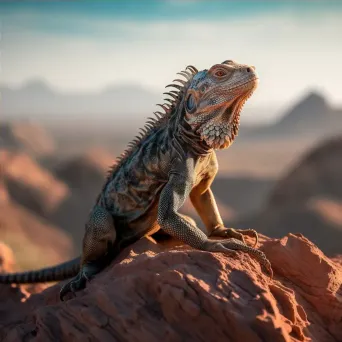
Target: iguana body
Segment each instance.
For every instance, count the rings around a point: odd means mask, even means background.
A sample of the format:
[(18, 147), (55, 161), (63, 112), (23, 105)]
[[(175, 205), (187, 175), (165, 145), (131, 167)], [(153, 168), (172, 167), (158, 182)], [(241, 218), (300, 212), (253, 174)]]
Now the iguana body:
[[(232, 255), (238, 250), (247, 252), (255, 257), (271, 272), (270, 264), (262, 252), (245, 244), (243, 234), (257, 237), (256, 232), (252, 230), (239, 231), (225, 228), (210, 187), (218, 169), (217, 159), (214, 150), (229, 147), (237, 134), (241, 108), (256, 87), (258, 79), (253, 67), (238, 64), (232, 61), (227, 61), (200, 72), (191, 66), (181, 73), (187, 81), (175, 80), (183, 85), (170, 85), (179, 90), (167, 93), (170, 97), (169, 104), (161, 105), (165, 113), (156, 113), (157, 119), (150, 119), (142, 131), (141, 136), (136, 138), (111, 170), (86, 224), (82, 258), (48, 269), (10, 275), (0, 275), (0, 283), (18, 283), (59, 280), (77, 275), (61, 289), (61, 299), (68, 291), (76, 291), (86, 286), (86, 281), (104, 268), (120, 251), (124, 247), (145, 236), (153, 234), (160, 228), (172, 236), (197, 249), (214, 252), (221, 252)], [(189, 196), (204, 223), (210, 236), (230, 237), (226, 240), (211, 240), (196, 226), (192, 220), (179, 213), (180, 208)]]

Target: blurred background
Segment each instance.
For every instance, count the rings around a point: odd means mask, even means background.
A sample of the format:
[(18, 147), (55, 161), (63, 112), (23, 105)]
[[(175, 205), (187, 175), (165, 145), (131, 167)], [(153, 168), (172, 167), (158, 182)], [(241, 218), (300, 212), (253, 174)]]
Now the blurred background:
[[(231, 148), (218, 153), (220, 172), (212, 187), (227, 226), (255, 229), (271, 237), (281, 237), (290, 232), (300, 232), (317, 244), (328, 255), (342, 254), (342, 45), (342, 1), (200, 1), (192, 0), (130, 1), (94, 1), (0, 2), (1, 37), (0, 114), (0, 239), (13, 249), (20, 267), (24, 269), (46, 265), (64, 260), (80, 252), (85, 220), (103, 183), (106, 171), (156, 108), (156, 103), (162, 103), (164, 89), (189, 63), (202, 70), (228, 59), (255, 65), (260, 77), (260, 86), (244, 108), (239, 136)], [(182, 210), (197, 219), (198, 225), (203, 226), (189, 202)]]

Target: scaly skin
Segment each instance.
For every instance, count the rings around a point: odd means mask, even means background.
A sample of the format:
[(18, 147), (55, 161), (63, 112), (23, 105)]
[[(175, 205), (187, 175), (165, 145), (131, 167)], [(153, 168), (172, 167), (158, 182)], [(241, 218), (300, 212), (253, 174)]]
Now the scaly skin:
[[(119, 253), (122, 248), (145, 236), (151, 235), (161, 228), (170, 235), (197, 249), (213, 252), (221, 252), (234, 257), (237, 251), (245, 252), (256, 258), (272, 276), (272, 270), (269, 262), (262, 251), (246, 245), (243, 235), (257, 237), (255, 230), (235, 230), (231, 228), (225, 228), (210, 187), (218, 169), (215, 149), (223, 149), (230, 146), (238, 132), (240, 112), (246, 100), (250, 97), (257, 85), (258, 79), (253, 66), (239, 64), (232, 61), (226, 61), (199, 72), (192, 66), (188, 66), (181, 74), (186, 80), (174, 80), (180, 84), (169, 85), (179, 90), (167, 92), (169, 104), (160, 105), (165, 113), (156, 112), (157, 119), (150, 119), (142, 131), (141, 135), (132, 142), (109, 173), (106, 181), (86, 224), (86, 230), (83, 242), (83, 251), (79, 267), (70, 272), (71, 265), (64, 265), (43, 271), (34, 271), (22, 274), (0, 276), (0, 283), (23, 283), (28, 281), (61, 280), (61, 274), (76, 276), (62, 288), (60, 295), (62, 300), (67, 293), (77, 291), (85, 287), (87, 281), (100, 271)], [(179, 213), (180, 209), (189, 196), (207, 229), (207, 235), (194, 225), (194, 221)], [(228, 239), (208, 239), (208, 236)]]

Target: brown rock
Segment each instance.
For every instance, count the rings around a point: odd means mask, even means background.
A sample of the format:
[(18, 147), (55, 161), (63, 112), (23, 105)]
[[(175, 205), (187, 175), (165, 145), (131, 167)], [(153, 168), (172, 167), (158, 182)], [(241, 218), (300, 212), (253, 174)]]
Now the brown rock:
[(325, 253), (330, 256), (342, 253), (342, 171), (342, 136), (323, 142), (311, 151), (300, 161), (277, 184), (268, 201), (267, 205), (255, 214), (238, 218), (235, 222), (230, 222), (231, 226), (239, 228), (253, 227), (264, 234), (273, 237), (280, 237), (292, 232), (302, 234), (315, 243)]
[(81, 247), (81, 243), (84, 233), (84, 225), (91, 209), (94, 204), (97, 197), (103, 186), (107, 172), (114, 159), (111, 155), (100, 149), (92, 149), (81, 155), (72, 157), (56, 166), (54, 172), (57, 178), (66, 183), (71, 191), (71, 195), (61, 204), (54, 214), (50, 216), (50, 220), (55, 224), (71, 234), (75, 243), (75, 247), (79, 249)]
[(14, 203), (0, 204), (0, 240), (6, 243), (14, 252), (17, 261), (21, 269), (30, 269), (33, 267), (42, 267), (61, 262), (70, 258), (73, 254), (73, 245), (71, 239), (66, 233), (30, 212), (24, 208)]
[(342, 276), (336, 263), (327, 258), (318, 248), (305, 238), (291, 234), (280, 240), (262, 238), (263, 248), (272, 263), (275, 274), (273, 281), (261, 272), (259, 264), (243, 252), (235, 259), (222, 255), (193, 250), (186, 247), (174, 247), (169, 250), (146, 239), (140, 241), (122, 252), (118, 260), (92, 280), (84, 291), (79, 292), (75, 298), (63, 303), (57, 302), (59, 284), (29, 298), (24, 302), (17, 301), (16, 306), (12, 305), (11, 310), (16, 313), (6, 317), (0, 314), (0, 341), (8, 341), (191, 341), (313, 341), (327, 342), (342, 340), (342, 327), (340, 323), (342, 316), (341, 292)]
[(229, 225), (238, 228), (254, 227), (258, 231), (269, 236), (276, 237), (284, 236), (290, 232), (302, 234), (313, 242), (325, 253), (330, 256), (342, 253), (342, 225), (338, 223), (338, 218), (336, 212), (337, 203), (333, 205), (329, 200), (329, 205), (322, 206), (318, 210), (318, 205), (323, 203), (322, 199), (318, 202), (311, 200), (304, 205), (290, 204), (287, 206), (270, 210), (268, 208), (254, 216), (240, 219), (239, 221)]
[(7, 189), (6, 190), (4, 183), (3, 185), (3, 180), (1, 179), (2, 175), (0, 173), (0, 204), (7, 203), (8, 203), (9, 199), (9, 195)]
[(338, 265), (336, 266), (339, 266), (342, 273), (342, 255), (336, 255), (332, 258), (330, 259)]
[(55, 143), (50, 135), (41, 125), (31, 122), (26, 122), (22, 122), (0, 123), (0, 140), (1, 146), (12, 151), (17, 151), (24, 152), (36, 156), (40, 156), (48, 154), (53, 152), (56, 148)]
[(305, 203), (312, 197), (321, 197), (342, 200), (342, 175), (341, 171), (342, 167), (342, 136), (328, 140), (310, 151), (298, 164), (294, 166), (284, 178), (279, 181), (269, 199), (269, 209), (277, 207), (286, 206), (290, 204), (301, 204)]
[(310, 209), (314, 211), (318, 214), (324, 219), (330, 222), (331, 224), (335, 224), (342, 227), (342, 201), (334, 201), (330, 199), (322, 198), (311, 198), (308, 202), (307, 204)]
[(0, 272), (13, 272), (15, 262), (12, 250), (5, 244), (1, 242), (0, 243)]
[(74, 189), (81, 190), (85, 189), (86, 190), (90, 187), (92, 182), (103, 182), (107, 172), (115, 162), (115, 157), (104, 149), (100, 148), (92, 148), (87, 150), (82, 154), (70, 157), (66, 160), (63, 160), (54, 166), (54, 172), (58, 178), (62, 180)]
[[(19, 313), (17, 311), (18, 307), (18, 303), (22, 303), (26, 301), (30, 294), (40, 292), (46, 288), (46, 284), (34, 284), (30, 285), (24, 285), (20, 286), (14, 285), (0, 285), (0, 339), (2, 342), (2, 331), (1, 333), (2, 326), (1, 322), (5, 319), (9, 320), (15, 319)], [(6, 245), (0, 242), (0, 272), (11, 272), (16, 271), (15, 263), (13, 253), (11, 249)]]
[(45, 217), (56, 209), (69, 195), (69, 189), (64, 183), (56, 179), (51, 173), (39, 166), (35, 160), (25, 153), (16, 153), (5, 150), (0, 150), (0, 160), (2, 181), (4, 181), (11, 199), (29, 209)]
[[(342, 303), (341, 299), (342, 293), (342, 275), (341, 268), (323, 254), (315, 245), (300, 234), (290, 234), (280, 240), (270, 240), (264, 246), (264, 251), (268, 256), (273, 266), (275, 273), (281, 277), (285, 277), (283, 284), (291, 287), (295, 291), (298, 304), (302, 305), (310, 323), (308, 330), (310, 334), (314, 341), (342, 341)], [(326, 324), (325, 329), (322, 329), (322, 324)], [(316, 340), (312, 337), (316, 336)]]

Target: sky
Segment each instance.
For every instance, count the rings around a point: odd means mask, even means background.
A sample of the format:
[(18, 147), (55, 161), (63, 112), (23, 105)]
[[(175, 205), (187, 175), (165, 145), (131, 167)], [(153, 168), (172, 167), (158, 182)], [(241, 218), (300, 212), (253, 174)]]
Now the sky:
[(108, 86), (122, 84), (136, 84), (161, 93), (166, 85), (175, 78), (177, 72), (185, 68), (189, 63), (200, 69), (204, 69), (228, 59), (255, 66), (260, 78), (260, 85), (253, 98), (253, 105), (266, 108), (271, 105), (284, 106), (311, 90), (321, 91), (335, 105), (342, 104), (342, 43), (342, 1), (207, 1), (185, 0), (127, 1), (82, 1), (10, 2), (0, 1), (1, 59), (0, 83), (13, 87), (18, 87), (33, 79), (42, 79), (54, 89), (65, 92), (100, 91)]

